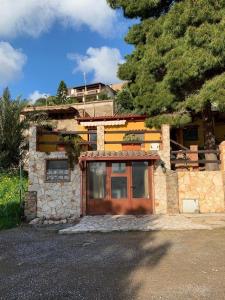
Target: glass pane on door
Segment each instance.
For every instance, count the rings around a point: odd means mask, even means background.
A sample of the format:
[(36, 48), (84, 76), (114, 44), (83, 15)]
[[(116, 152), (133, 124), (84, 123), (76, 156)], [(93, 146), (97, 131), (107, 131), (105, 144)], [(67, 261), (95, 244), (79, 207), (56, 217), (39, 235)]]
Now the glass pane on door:
[(106, 163), (104, 162), (90, 162), (88, 165), (88, 187), (89, 199), (104, 199), (106, 196)]
[(133, 198), (142, 198), (146, 199), (149, 198), (149, 185), (148, 166), (148, 162), (144, 161), (139, 161), (141, 162), (132, 162), (132, 194)]
[(112, 173), (120, 173), (118, 174), (126, 173), (126, 163), (116, 162), (114, 163), (112, 163)]
[(127, 177), (111, 177), (111, 195), (113, 199), (126, 199), (127, 197)]

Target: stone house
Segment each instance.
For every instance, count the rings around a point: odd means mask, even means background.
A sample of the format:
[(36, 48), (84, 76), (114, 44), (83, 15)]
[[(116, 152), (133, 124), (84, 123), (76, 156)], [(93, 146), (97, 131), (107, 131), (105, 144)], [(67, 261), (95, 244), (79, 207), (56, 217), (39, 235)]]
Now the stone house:
[[(59, 129), (48, 132), (32, 127), (30, 131), (29, 191), (25, 207), (25, 212), (28, 219), (37, 217), (52, 220), (76, 218), (84, 215), (113, 214), (169, 214), (189, 212), (211, 213), (216, 212), (224, 212), (225, 192), (225, 141), (220, 146), (220, 171), (201, 171), (197, 168), (182, 168), (171, 170), (170, 126), (164, 124), (160, 130), (145, 128), (145, 116), (132, 115), (90, 116), (76, 116), (73, 120), (73, 129), (63, 130)], [(68, 153), (61, 147), (60, 136), (77, 135), (81, 137), (82, 151), (78, 164), (71, 168), (68, 158)]]

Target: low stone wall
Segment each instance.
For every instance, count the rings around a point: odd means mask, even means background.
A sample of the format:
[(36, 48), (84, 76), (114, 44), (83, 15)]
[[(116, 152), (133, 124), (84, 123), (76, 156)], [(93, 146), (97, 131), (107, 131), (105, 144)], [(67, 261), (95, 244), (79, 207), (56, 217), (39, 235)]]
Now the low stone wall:
[[(45, 181), (45, 169), (46, 159), (62, 159), (66, 158), (65, 153), (59, 152), (54, 152), (48, 155), (49, 154), (38, 152), (32, 152), (29, 163), (29, 192), (37, 192), (37, 201), (36, 205), (37, 209), (36, 217), (40, 218), (53, 219), (60, 219), (75, 218), (80, 216), (80, 181), (81, 179), (80, 170), (78, 165), (75, 166), (74, 170), (71, 170), (71, 182), (61, 182), (51, 183)], [(29, 212), (27, 209), (26, 214), (29, 220)], [(29, 207), (29, 204), (24, 206)], [(33, 210), (32, 212), (32, 219), (33, 217)]]
[(53, 152), (49, 155), (45, 153), (39, 152), (35, 152), (30, 160), (29, 171), (29, 192), (37, 192), (37, 217), (41, 218), (52, 219), (65, 219), (71, 217), (80, 217), (80, 181), (81, 179), (80, 170), (78, 165), (75, 166), (74, 170), (71, 170), (71, 181), (67, 182), (45, 182), (45, 169), (46, 159), (61, 159), (66, 158), (65, 153), (57, 152)]
[(225, 194), (224, 173), (220, 171), (195, 171), (191, 172), (185, 171), (187, 172), (177, 171), (178, 177), (178, 185), (179, 203), (179, 207), (181, 214), (183, 211), (183, 199), (195, 199), (199, 201), (199, 205), (200, 213), (217, 213), (224, 212)]
[(79, 218), (81, 212), (80, 205), (81, 193), (80, 189), (81, 183), (81, 171), (77, 164), (71, 172), (70, 177), (70, 181), (58, 182), (46, 182), (46, 160), (51, 159), (67, 159), (66, 152), (54, 152), (48, 153), (36, 151), (37, 130), (36, 127), (31, 127), (29, 133), (29, 185), (28, 194), (25, 203), (25, 215), (28, 220), (33, 219), (36, 217), (44, 219), (61, 220)]

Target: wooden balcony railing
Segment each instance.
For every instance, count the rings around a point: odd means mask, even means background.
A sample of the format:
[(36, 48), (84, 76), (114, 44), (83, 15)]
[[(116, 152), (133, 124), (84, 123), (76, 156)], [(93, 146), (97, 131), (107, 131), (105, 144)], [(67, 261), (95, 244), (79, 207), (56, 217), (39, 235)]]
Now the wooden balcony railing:
[[(40, 145), (49, 145), (53, 146), (53, 145), (57, 146), (58, 145), (65, 144), (66, 146), (66, 142), (62, 141), (60, 141), (60, 137), (77, 135), (81, 137), (85, 135), (86, 138), (79, 143), (82, 145), (96, 145), (97, 143), (98, 142), (91, 141), (87, 141), (86, 139), (89, 134), (97, 134), (97, 130), (81, 131), (53, 131), (41, 130), (38, 134), (37, 143), (37, 147), (38, 149)], [(105, 137), (109, 135), (122, 134), (122, 138), (117, 140), (110, 140), (106, 139), (104, 143), (106, 144), (104, 145), (116, 144), (120, 145), (129, 144), (146, 144), (157, 143), (161, 145), (162, 141), (160, 137), (156, 139), (146, 139), (145, 140), (144, 135), (142, 140), (132, 141), (124, 141), (123, 138), (126, 134), (154, 134), (156, 133), (161, 134), (161, 130), (127, 130), (111, 131), (105, 130)], [(56, 138), (53, 142), (50, 138), (50, 140), (42, 140), (44, 136), (56, 136)]]
[[(198, 150), (198, 146), (195, 146), (196, 150), (189, 149), (185, 149), (173, 151), (171, 151), (171, 162), (172, 168), (177, 169), (201, 170), (205, 170), (207, 164), (215, 164), (219, 165), (221, 162), (219, 156), (220, 158), (220, 151), (218, 150)], [(207, 154), (215, 154), (216, 159), (207, 159), (204, 157), (208, 155)]]

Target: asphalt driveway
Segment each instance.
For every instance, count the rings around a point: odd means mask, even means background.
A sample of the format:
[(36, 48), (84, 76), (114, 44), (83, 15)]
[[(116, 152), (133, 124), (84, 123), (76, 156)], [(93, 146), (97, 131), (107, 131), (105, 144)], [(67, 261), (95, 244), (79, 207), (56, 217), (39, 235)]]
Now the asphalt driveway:
[(135, 232), (124, 232), (99, 234), (95, 233), (70, 235), (60, 235), (50, 230), (24, 227), (0, 232), (0, 299), (89, 299), (93, 300), (110, 299), (124, 300), (139, 299), (225, 299), (225, 229), (185, 231)]

